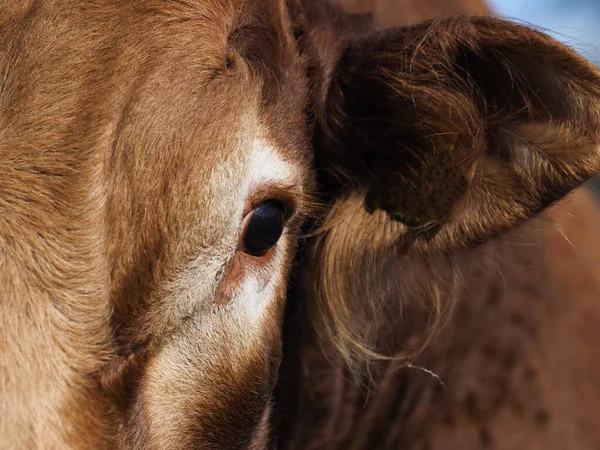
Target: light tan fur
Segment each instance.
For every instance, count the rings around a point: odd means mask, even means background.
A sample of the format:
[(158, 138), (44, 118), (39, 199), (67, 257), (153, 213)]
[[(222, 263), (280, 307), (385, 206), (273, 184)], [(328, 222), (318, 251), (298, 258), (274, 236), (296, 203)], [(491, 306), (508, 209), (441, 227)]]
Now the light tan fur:
[[(479, 350), (471, 326), (486, 323), (496, 309), (463, 302), (449, 315), (459, 293), (469, 292), (468, 269), (454, 264), (489, 251), (478, 247), (541, 212), (600, 170), (600, 72), (573, 52), (537, 31), (489, 17), (457, 17), (425, 21), (431, 14), (486, 13), (481, 2), (465, 1), (400, 4), (390, 1), (349, 4), (311, 0), (196, 0), (120, 2), (113, 0), (21, 0), (0, 3), (0, 448), (226, 449), (280, 447), (309, 448), (401, 446), (405, 448), (444, 448), (443, 414), (468, 422), (452, 436), (460, 441), (473, 426), (481, 442), (502, 444), (495, 414), (476, 416), (491, 392), (454, 391), (443, 400), (419, 377), (395, 378), (399, 366), (372, 360), (373, 355), (405, 356), (423, 348), (448, 319), (445, 342), (432, 341), (417, 372), (437, 384), (428, 367), (449, 386), (471, 366), (475, 385), (487, 373), (484, 366), (471, 365), (468, 355)], [(267, 199), (286, 204), (286, 226), (277, 244), (264, 255), (251, 256), (242, 245), (246, 216)], [(366, 366), (382, 392), (367, 403), (358, 384)], [(533, 418), (540, 423), (564, 402), (542, 407), (532, 401)], [(511, 327), (500, 327), (498, 341), (509, 346)], [(491, 360), (506, 360), (503, 346), (488, 351)], [(381, 32), (389, 25), (411, 25)]]

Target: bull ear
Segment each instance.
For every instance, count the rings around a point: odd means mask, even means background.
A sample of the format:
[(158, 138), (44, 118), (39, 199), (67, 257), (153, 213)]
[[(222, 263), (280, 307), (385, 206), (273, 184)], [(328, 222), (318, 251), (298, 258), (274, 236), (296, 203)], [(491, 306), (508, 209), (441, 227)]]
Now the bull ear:
[(541, 211), (600, 170), (600, 73), (588, 62), (542, 33), (495, 18), (455, 18), (435, 21), (373, 35), (349, 44), (338, 61), (321, 111), (316, 141), (316, 158), (327, 182), (347, 192), (363, 196), (363, 207), (370, 212), (384, 210), (390, 219), (408, 227), (412, 250), (439, 252), (476, 244)]
[[(445, 305), (451, 303), (449, 284), (457, 279), (447, 256), (451, 251), (476, 245), (533, 216), (600, 171), (600, 73), (588, 62), (542, 33), (494, 18), (451, 18), (385, 32), (350, 42), (341, 53), (316, 113), (315, 156), (323, 190), (334, 194), (309, 260), (308, 289), (314, 289), (312, 320), (323, 320), (316, 329), (335, 342), (345, 356), (381, 349), (382, 335), (400, 336), (399, 321), (412, 297), (434, 306), (434, 320), (439, 320)], [(386, 353), (398, 350), (387, 346)]]

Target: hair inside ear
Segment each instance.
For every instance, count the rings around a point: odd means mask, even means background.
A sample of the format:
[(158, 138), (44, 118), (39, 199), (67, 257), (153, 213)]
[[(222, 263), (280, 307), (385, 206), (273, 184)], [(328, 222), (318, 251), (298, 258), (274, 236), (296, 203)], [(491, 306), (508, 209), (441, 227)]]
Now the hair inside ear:
[(367, 192), (365, 203), (366, 210), (370, 212), (380, 209), (388, 213), (389, 217), (410, 227), (421, 228), (429, 228), (441, 225), (447, 221), (451, 216), (454, 205), (465, 193), (468, 187), (467, 177), (455, 163), (453, 158), (454, 144), (440, 148), (432, 148), (425, 154), (415, 154), (412, 162), (399, 165), (390, 159), (382, 158), (377, 159), (371, 167), (375, 166), (376, 174)]

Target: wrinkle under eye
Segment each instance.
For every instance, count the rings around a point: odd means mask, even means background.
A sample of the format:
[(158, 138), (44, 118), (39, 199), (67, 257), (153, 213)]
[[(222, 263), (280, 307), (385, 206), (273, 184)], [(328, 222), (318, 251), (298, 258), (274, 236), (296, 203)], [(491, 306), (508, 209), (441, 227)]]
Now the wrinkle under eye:
[(260, 204), (253, 210), (245, 225), (242, 238), (242, 251), (253, 256), (262, 256), (277, 244), (283, 232), (285, 225), (286, 206), (282, 203), (277, 201), (268, 201)]

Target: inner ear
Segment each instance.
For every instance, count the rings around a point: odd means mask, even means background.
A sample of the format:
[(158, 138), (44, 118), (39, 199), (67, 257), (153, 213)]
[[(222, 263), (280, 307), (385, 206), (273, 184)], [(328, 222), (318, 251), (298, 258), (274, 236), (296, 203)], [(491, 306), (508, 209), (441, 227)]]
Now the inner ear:
[[(468, 176), (454, 160), (453, 153), (456, 149), (455, 144), (441, 139), (434, 140), (405, 151), (404, 161), (400, 162), (383, 156), (376, 159), (369, 164), (373, 178), (368, 187), (365, 202), (366, 209), (370, 212), (380, 209), (388, 212), (392, 219), (414, 228), (440, 226), (451, 216), (454, 205), (465, 193), (468, 187)], [(435, 182), (423, 183), (422, 178), (427, 178)]]
[[(329, 91), (328, 105), (334, 109), (325, 126), (325, 148), (317, 149), (317, 162), (326, 158), (329, 168), (340, 172), (337, 177), (361, 187), (366, 193), (365, 208), (369, 211), (383, 209), (395, 220), (416, 228), (425, 227), (429, 229), (443, 224), (450, 218), (454, 205), (465, 194), (478, 154), (484, 151), (482, 126), (478, 109), (469, 96), (452, 75), (447, 72), (447, 62), (433, 61), (428, 67), (417, 61), (413, 71), (407, 71), (410, 60), (403, 45), (404, 31), (399, 30), (379, 36), (372, 42), (361, 42), (350, 46), (341, 58)], [(337, 164), (332, 164), (332, 158), (337, 159)]]

